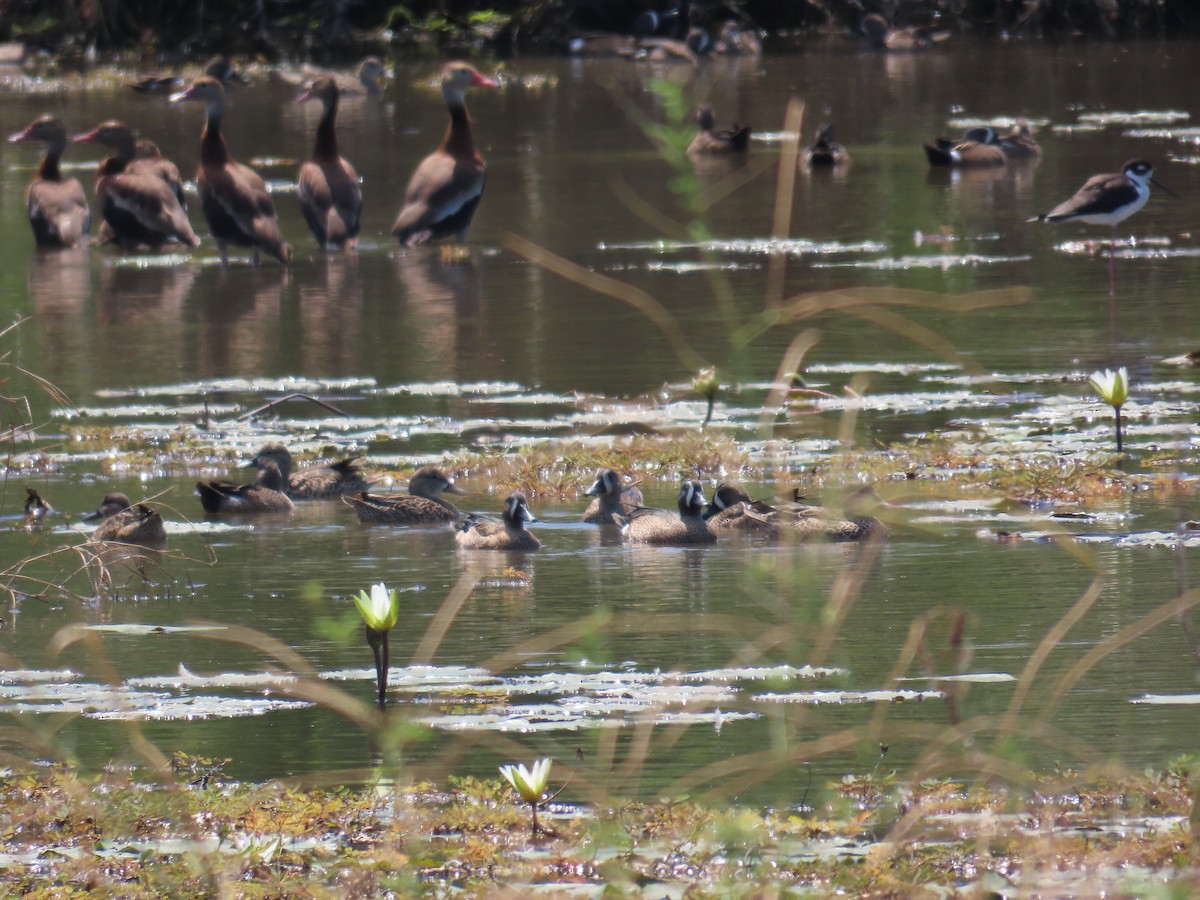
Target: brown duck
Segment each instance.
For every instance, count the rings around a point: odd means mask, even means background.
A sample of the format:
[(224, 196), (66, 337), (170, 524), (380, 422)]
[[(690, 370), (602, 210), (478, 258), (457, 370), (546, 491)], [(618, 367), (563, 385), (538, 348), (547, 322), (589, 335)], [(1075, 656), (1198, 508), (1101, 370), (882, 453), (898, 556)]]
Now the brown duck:
[(736, 122), (728, 129), (716, 129), (715, 117), (710, 105), (704, 104), (697, 110), (697, 122), (699, 131), (686, 150), (689, 155), (740, 153), (748, 149), (751, 133), (750, 126), (740, 126)]
[(441, 146), (420, 163), (408, 183), (404, 203), (392, 228), (392, 233), (402, 245), (411, 246), (450, 237), (463, 242), (484, 190), (486, 166), (474, 143), (471, 120), (465, 105), (465, 91), (472, 87), (495, 88), (497, 83), (486, 78), (467, 63), (453, 62), (446, 65), (441, 75), (441, 87), (450, 116), (450, 123)]
[(678, 502), (678, 514), (664, 509), (637, 507), (626, 519), (614, 514), (614, 520), (620, 527), (625, 541), (658, 545), (688, 545), (713, 543), (717, 536), (709, 527), (703, 516), (706, 501), (700, 481), (686, 479), (682, 482)]
[(466, 494), (442, 470), (431, 466), (419, 468), (409, 480), (408, 495), (374, 495), (364, 491), (356, 496), (348, 496), (343, 499), (354, 508), (360, 522), (367, 523), (414, 524), (457, 522), (461, 516), (459, 509), (451, 503), (439, 497), (440, 493)]
[(119, 122), (109, 120), (90, 132), (74, 136), (73, 141), (99, 143), (113, 150), (113, 155), (102, 161), (97, 172), (95, 190), (98, 207), (111, 233), (111, 239), (127, 250), (145, 247), (155, 249), (172, 240), (194, 247), (200, 243), (176, 194), (169, 184), (156, 173), (140, 169), (135, 163), (137, 148), (133, 129)]
[(469, 514), (455, 532), (456, 544), (461, 548), (513, 551), (535, 551), (541, 547), (541, 541), (525, 528), (526, 523), (538, 521), (530, 512), (526, 497), (523, 493), (515, 492), (506, 499), (500, 520), (479, 514)]
[(301, 210), (310, 229), (322, 248), (351, 248), (357, 243), (363, 200), (356, 172), (352, 165), (339, 155), (336, 127), (339, 89), (331, 78), (320, 78), (313, 82), (299, 97), (297, 103), (317, 98), (323, 106), (323, 113), (317, 127), (314, 147), (310, 159), (301, 165), (298, 178), (298, 197)]
[(845, 165), (850, 162), (850, 156), (843, 146), (835, 141), (832, 124), (822, 123), (818, 129), (813, 142), (804, 152), (803, 157), (804, 163), (808, 168), (835, 167)]
[(294, 460), (288, 448), (281, 444), (269, 444), (262, 447), (254, 459), (247, 463), (247, 467), (261, 467), (263, 460), (270, 460), (279, 468), (285, 485), (284, 492), (294, 500), (328, 499), (364, 491), (371, 486), (356, 463), (359, 457), (349, 457), (324, 466), (310, 466), (293, 471)]
[(104, 520), (90, 537), (93, 542), (111, 542), (137, 545), (153, 549), (165, 549), (167, 535), (164, 523), (158, 512), (141, 503), (133, 505), (126, 494), (119, 492), (112, 492), (105, 495), (99, 507), (92, 513), (84, 517), (86, 521)]
[(37, 246), (57, 248), (72, 247), (85, 241), (90, 228), (90, 212), (83, 187), (76, 178), (63, 175), (60, 170), (60, 158), (66, 147), (67, 135), (62, 122), (57, 117), (45, 115), (36, 119), (20, 132), (7, 139), (13, 143), (40, 141), (46, 144), (46, 152), (37, 173), (29, 184), (26, 194), (27, 213)]
[(793, 491), (793, 501), (777, 508), (761, 500), (752, 500), (742, 489), (723, 483), (714, 491), (713, 500), (705, 514), (711, 528), (718, 531), (729, 529), (750, 532), (770, 537), (790, 535), (801, 540), (850, 541), (861, 540), (869, 536), (886, 534), (886, 528), (878, 519), (868, 516), (836, 517), (823, 507), (804, 504), (797, 491)]
[(232, 513), (286, 512), (294, 509), (294, 504), (284, 492), (285, 483), (281, 471), (273, 459), (263, 457), (258, 464), (260, 473), (253, 484), (235, 484), (221, 481), (197, 482), (196, 489), (206, 512), (211, 514)]
[(944, 138), (939, 138), (923, 146), (930, 166), (937, 166), (983, 168), (1005, 166), (1007, 159), (1005, 152), (997, 142), (994, 130), (989, 127), (978, 127), (965, 131), (962, 141), (954, 141)]
[(265, 252), (285, 265), (291, 259), (291, 248), (281, 233), (274, 204), (263, 180), (254, 170), (234, 160), (229, 153), (221, 131), (225, 102), (225, 92), (220, 82), (210, 76), (201, 76), (183, 91), (170, 97), (172, 102), (197, 101), (207, 103), (206, 122), (201, 139), (200, 165), (195, 179), (205, 218), (216, 243), (223, 264), (228, 264), (228, 245), (252, 248), (255, 266), (259, 264), (260, 252)]
[(643, 505), (644, 499), (640, 490), (633, 484), (623, 486), (619, 475), (615, 470), (608, 468), (597, 472), (596, 478), (592, 486), (585, 492), (585, 496), (595, 497), (584, 512), (581, 520), (585, 523), (605, 526), (614, 524), (613, 515), (629, 516), (634, 509)]

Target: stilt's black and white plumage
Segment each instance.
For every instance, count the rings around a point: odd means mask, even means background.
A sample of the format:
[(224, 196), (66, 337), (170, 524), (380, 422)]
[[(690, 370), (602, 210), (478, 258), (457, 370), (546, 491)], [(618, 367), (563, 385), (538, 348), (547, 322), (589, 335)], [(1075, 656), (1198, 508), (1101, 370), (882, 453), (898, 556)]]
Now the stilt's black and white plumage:
[(1031, 221), (1061, 222), (1076, 221), (1087, 224), (1108, 225), (1111, 229), (1111, 242), (1109, 268), (1110, 280), (1110, 293), (1115, 290), (1115, 277), (1113, 267), (1117, 226), (1144, 206), (1150, 197), (1150, 184), (1172, 193), (1153, 177), (1154, 169), (1150, 162), (1141, 159), (1127, 161), (1121, 172), (1092, 175), (1072, 197)]

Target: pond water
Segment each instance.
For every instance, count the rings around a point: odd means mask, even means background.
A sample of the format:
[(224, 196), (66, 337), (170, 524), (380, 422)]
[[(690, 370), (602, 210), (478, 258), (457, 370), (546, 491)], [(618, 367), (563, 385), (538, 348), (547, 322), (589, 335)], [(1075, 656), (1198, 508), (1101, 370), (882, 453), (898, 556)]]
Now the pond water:
[[(238, 691), (178, 678), (279, 669), (253, 647), (197, 632), (106, 633), (51, 658), (50, 639), (67, 624), (242, 625), (291, 646), (319, 673), (355, 672), (337, 686), (370, 701), (369, 653), (358, 638), (338, 639), (318, 619), (353, 621), (351, 593), (381, 579), (406, 590), (392, 661), (407, 664), (462, 576), (481, 579), (430, 660), (439, 667), (505, 666), (503, 683), (452, 667), (403, 705), (443, 729), (405, 754), (434, 772), (490, 772), (498, 759), (583, 755), (587, 781), (634, 794), (733, 783), (711, 767), (766, 750), (779, 753), (876, 721), (813, 760), (814, 784), (878, 765), (904, 766), (930, 750), (930, 727), (1004, 713), (1017, 690), (1012, 678), (982, 678), (952, 703), (942, 699), (801, 706), (759, 696), (817, 691), (934, 690), (926, 675), (1019, 676), (1047, 631), (1098, 579), (1100, 598), (1049, 656), (1023, 705), (1032, 721), (1054, 685), (1087, 651), (1176, 596), (1191, 554), (1175, 529), (1192, 514), (1197, 375), (1159, 362), (1196, 348), (1196, 121), (1191, 117), (1199, 47), (1177, 43), (1061, 46), (962, 45), (919, 57), (817, 52), (693, 68), (540, 58), (506, 63), (504, 88), (468, 98), (490, 174), (466, 259), (396, 249), (387, 235), (410, 171), (445, 129), (434, 66), (400, 65), (386, 97), (342, 104), (342, 151), (363, 175), (365, 236), (356, 254), (325, 254), (313, 246), (288, 185), (309, 148), (318, 112), (263, 72), (235, 97), (225, 128), (236, 158), (266, 160), (294, 264), (219, 267), (209, 238), (193, 255), (125, 257), (110, 248), (36, 254), (21, 200), (36, 157), (29, 145), (0, 145), (0, 322), (28, 319), (2, 340), (8, 362), (51, 380), (70, 400), (60, 407), (9, 367), (5, 394), (29, 393), (38, 437), (9, 446), (0, 564), (80, 541), (60, 515), (34, 533), (21, 527), (26, 485), (76, 517), (114, 488), (167, 504), (175, 553), (153, 577), (95, 601), (26, 596), (3, 613), (0, 660), (63, 684), (48, 692), (0, 672), (0, 700), (15, 718), (11, 749), (49, 754), (33, 733), (48, 721), (61, 728), (52, 744), (90, 765), (131, 755), (132, 725), (104, 718), (114, 682), (152, 695), (130, 701), (142, 733), (161, 749), (232, 758), (232, 773), (253, 779), (366, 768), (376, 757), (359, 729), (324, 706), (251, 710), (262, 715), (212, 718), (167, 703), (197, 696), (279, 697), (262, 681)], [(1126, 411), (1130, 471), (1153, 458), (1184, 490), (1119, 494), (1068, 509), (1091, 517), (1064, 523), (979, 492), (940, 489), (936, 469), (880, 485), (893, 531), (881, 546), (770, 547), (734, 539), (703, 550), (631, 549), (578, 523), (583, 499), (535, 499), (543, 550), (533, 558), (457, 554), (449, 531), (361, 526), (341, 503), (309, 503), (289, 517), (219, 529), (203, 521), (191, 488), (197, 477), (245, 477), (235, 466), (270, 438), (328, 456), (357, 453), (397, 469), (466, 449), (518, 454), (546, 438), (586, 441), (611, 422), (697, 430), (705, 407), (686, 387), (699, 365), (717, 365), (725, 382), (713, 423), (771, 466), (763, 495), (798, 481), (821, 500), (819, 472), (837, 465), (840, 432), (868, 448), (916, 436), (969, 437), (986, 460), (1096, 460), (1111, 447), (1111, 415), (1084, 380), (1096, 368), (1127, 365), (1135, 388)], [(1108, 760), (1154, 765), (1196, 748), (1195, 706), (1131, 702), (1196, 691), (1196, 668), (1182, 627), (1172, 621), (1102, 660), (1049, 717), (1053, 729), (1022, 748), (1027, 765)], [(682, 179), (644, 135), (638, 119), (664, 117), (655, 78), (757, 131), (747, 159), (699, 164), (695, 182), (714, 200), (702, 217), (711, 244), (687, 236)], [(197, 157), (200, 110), (102, 87), (6, 96), (0, 123), (7, 135), (48, 110), (79, 132), (111, 117), (130, 122), (189, 173)], [(1131, 157), (1148, 157), (1179, 200), (1157, 193), (1123, 228), (1115, 297), (1108, 298), (1107, 259), (1078, 242), (1107, 239), (1107, 228), (1025, 223)], [(919, 145), (973, 121), (1032, 119), (1045, 158), (993, 172), (930, 171)], [(771, 242), (785, 107), (793, 96), (805, 101), (804, 135), (828, 118), (854, 158), (847, 171), (797, 175), (789, 243)], [(523, 240), (655, 299), (673, 325), (669, 335), (632, 304), (550, 271), (515, 251)], [(804, 361), (808, 383), (829, 396), (795, 404), (758, 427), (785, 348), (808, 327), (820, 332)], [(743, 800), (792, 804), (806, 793), (810, 775), (793, 765), (750, 755)], [(913, 662), (896, 666), (914, 622), (940, 608), (966, 611), (966, 644), (949, 648), (950, 618), (938, 618)], [(828, 291), (814, 315), (755, 329), (771, 299)], [(467, 471), (465, 507), (497, 511), (509, 486)], [(237, 416), (295, 389), (323, 397), (347, 415), (295, 400), (275, 419)], [(1095, 542), (979, 540), (979, 529), (1089, 535)], [(674, 479), (645, 482), (651, 503), (672, 505)], [(837, 671), (754, 673), (715, 669), (811, 665)], [(74, 145), (66, 158), (89, 183), (92, 159)], [(67, 579), (77, 564), (62, 556), (40, 569)], [(581, 635), (539, 644), (538, 637), (575, 625)], [(849, 578), (844, 618), (828, 619)], [(48, 715), (59, 708), (87, 714), (64, 724)], [(600, 672), (621, 673), (600, 684), (570, 682)], [(634, 727), (647, 702), (660, 724)], [(832, 307), (868, 295), (877, 305)]]

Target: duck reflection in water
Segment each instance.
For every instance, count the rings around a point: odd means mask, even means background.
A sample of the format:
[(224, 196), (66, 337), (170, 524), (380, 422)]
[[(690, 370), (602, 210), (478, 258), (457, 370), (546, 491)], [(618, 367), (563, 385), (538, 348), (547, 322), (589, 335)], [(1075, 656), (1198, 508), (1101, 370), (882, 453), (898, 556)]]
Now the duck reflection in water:
[(85, 355), (95, 346), (95, 337), (89, 318), (80, 313), (91, 294), (92, 271), (87, 250), (81, 249), (39, 251), (30, 255), (27, 282), (29, 300), (35, 314), (28, 326), (36, 330), (44, 349), (44, 357), (39, 366), (38, 373), (53, 382), (76, 383), (77, 379), (70, 377), (67, 368), (92, 365)]
[(397, 329), (380, 337), (404, 348), (414, 371), (423, 372), (422, 378), (456, 380), (460, 377), (460, 362), (465, 363), (467, 371), (463, 377), (471, 381), (497, 377), (503, 369), (486, 317), (486, 300), (483, 294), (478, 261), (470, 256), (459, 262), (449, 263), (443, 261), (438, 247), (417, 247), (392, 255), (396, 276), (403, 288), (404, 309), (401, 315), (388, 317), (385, 327)]
[(300, 360), (303, 372), (342, 372), (352, 369), (361, 362), (363, 345), (362, 316), (364, 290), (359, 258), (356, 254), (339, 254), (327, 253), (317, 257), (311, 266), (298, 267), (294, 276), (299, 282), (300, 323), (302, 328), (302, 338), (299, 342)]
[(225, 376), (232, 372), (247, 376), (263, 373), (267, 362), (280, 357), (282, 296), (289, 279), (288, 271), (281, 268), (229, 268), (210, 266), (200, 272), (195, 288), (201, 315), (199, 326), (200, 377)]

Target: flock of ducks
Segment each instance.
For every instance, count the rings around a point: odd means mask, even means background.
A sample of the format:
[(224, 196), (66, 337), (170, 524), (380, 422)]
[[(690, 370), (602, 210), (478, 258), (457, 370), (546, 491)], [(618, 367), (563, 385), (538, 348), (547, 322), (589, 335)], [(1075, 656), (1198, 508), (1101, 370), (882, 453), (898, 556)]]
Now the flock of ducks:
[[(142, 140), (124, 123), (109, 121), (70, 140), (101, 144), (113, 153), (98, 165), (94, 186), (95, 204), (103, 220), (97, 242), (114, 243), (127, 251), (156, 250), (171, 242), (194, 248), (201, 243), (189, 220), (180, 172), (151, 141)], [(171, 103), (199, 102), (206, 108), (196, 183), (202, 214), (224, 265), (230, 245), (249, 249), (257, 266), (261, 253), (287, 264), (293, 251), (280, 229), (274, 202), (260, 174), (232, 157), (221, 131), (226, 108), (226, 85), (236, 80), (227, 60), (210, 63), (205, 73), (171, 96)], [(463, 94), (470, 88), (498, 86), (466, 63), (454, 62), (444, 66), (440, 83), (451, 121), (442, 143), (419, 164), (409, 181), (391, 234), (402, 244), (410, 246), (449, 237), (464, 240), (483, 191), (485, 164), (476, 148)], [(297, 101), (317, 100), (323, 108), (310, 158), (301, 165), (297, 178), (300, 209), (319, 247), (348, 250), (357, 244), (364, 200), (355, 168), (339, 154), (336, 125), (339, 97), (359, 85), (362, 93), (376, 93), (384, 70), (378, 60), (367, 59), (354, 80), (325, 73), (308, 81)], [(69, 136), (59, 118), (44, 114), (8, 141), (45, 143), (45, 156), (26, 193), (28, 217), (38, 246), (64, 249), (86, 243), (91, 227), (91, 209), (80, 181), (63, 173), (59, 164)], [(175, 79), (157, 76), (133, 86), (149, 92), (176, 86)]]
[[(526, 526), (537, 522), (524, 492), (514, 492), (506, 497), (499, 517), (464, 512), (443, 496), (465, 494), (442, 469), (432, 465), (420, 468), (411, 476), (407, 493), (376, 494), (354, 456), (326, 465), (294, 468), (291, 453), (282, 444), (269, 444), (245, 465), (259, 470), (254, 482), (200, 481), (195, 486), (205, 512), (210, 515), (248, 515), (287, 513), (302, 501), (340, 499), (365, 523), (409, 526), (432, 525), (452, 526), (457, 545), (468, 550), (536, 551), (542, 543)], [(804, 504), (798, 494), (779, 506), (751, 498), (740, 488), (722, 482), (708, 501), (700, 480), (685, 478), (681, 483), (676, 510), (648, 508), (636, 483), (625, 483), (615, 469), (601, 469), (584, 496), (592, 498), (581, 516), (581, 522), (615, 530), (629, 543), (669, 546), (712, 544), (723, 533), (738, 532), (766, 539), (849, 541), (886, 534), (886, 528), (872, 516), (838, 518), (820, 507)], [(155, 550), (165, 549), (167, 534), (161, 515), (147, 504), (133, 502), (122, 492), (107, 493), (98, 508), (84, 519), (101, 522), (90, 537), (93, 542), (129, 545)], [(27, 489), (26, 516), (29, 521), (40, 521), (51, 510), (35, 489)]]

